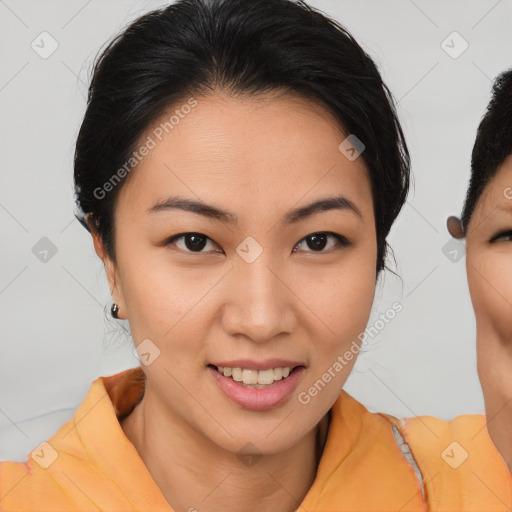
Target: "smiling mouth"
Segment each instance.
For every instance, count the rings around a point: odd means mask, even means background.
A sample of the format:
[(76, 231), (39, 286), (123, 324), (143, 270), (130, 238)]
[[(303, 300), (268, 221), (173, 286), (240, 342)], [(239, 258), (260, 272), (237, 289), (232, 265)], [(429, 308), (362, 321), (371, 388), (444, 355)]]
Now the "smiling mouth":
[(264, 389), (273, 386), (277, 382), (285, 380), (299, 368), (305, 368), (301, 365), (293, 367), (283, 367), (271, 368), (264, 370), (258, 370), (242, 368), (219, 367), (214, 365), (209, 364), (208, 366), (215, 370), (223, 376), (227, 378), (230, 378), (243, 387), (259, 389)]

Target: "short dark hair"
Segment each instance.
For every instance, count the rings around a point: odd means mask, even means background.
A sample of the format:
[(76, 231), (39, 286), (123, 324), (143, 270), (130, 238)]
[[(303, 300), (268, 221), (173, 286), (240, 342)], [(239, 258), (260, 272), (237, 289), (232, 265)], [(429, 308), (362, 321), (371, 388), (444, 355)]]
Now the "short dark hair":
[(150, 12), (137, 19), (111, 41), (96, 60), (88, 93), (87, 107), (77, 140), (74, 161), (76, 202), (81, 212), (77, 217), (85, 227), (84, 215), (90, 213), (109, 257), (116, 263), (115, 246), (114, 206), (122, 184), (115, 187), (106, 197), (98, 198), (94, 192), (128, 161), (139, 139), (154, 120), (172, 105), (192, 94), (205, 95), (220, 87), (232, 94), (252, 95), (284, 89), (320, 103), (332, 113), (346, 135), (353, 134), (366, 145), (362, 155), (371, 178), (377, 237), (377, 272), (384, 268), (387, 249), (387, 236), (406, 199), (409, 187), (410, 157), (397, 115), (393, 98), (373, 61), (343, 26), (320, 11), (308, 6), (303, 0), (179, 0), (167, 7)]
[(512, 153), (512, 68), (499, 75), (493, 83), (492, 96), (485, 113), (478, 127), (476, 138), (472, 151), (471, 166), (471, 176), (465, 200), (461, 219), (464, 234), (467, 234), (468, 227), (479, 198), (488, 184), (496, 174), (506, 158)]

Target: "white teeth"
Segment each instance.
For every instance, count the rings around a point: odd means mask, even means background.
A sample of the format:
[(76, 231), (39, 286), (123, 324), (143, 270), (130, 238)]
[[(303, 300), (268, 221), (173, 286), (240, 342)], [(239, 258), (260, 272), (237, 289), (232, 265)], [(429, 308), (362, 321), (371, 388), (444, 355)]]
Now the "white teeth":
[[(274, 381), (274, 371), (273, 369), (270, 369), (266, 370), (257, 372), (257, 383), (260, 384), (272, 384)], [(245, 384), (245, 380), (244, 378), (244, 382)]]
[(289, 367), (280, 367), (258, 371), (253, 369), (232, 368), (226, 367), (217, 367), (218, 371), (226, 377), (231, 377), (238, 382), (242, 382), (246, 385), (268, 385), (273, 384), (274, 381), (278, 381), (289, 376), (292, 369)]
[(242, 369), (240, 368), (232, 368), (232, 376), (233, 380), (240, 382), (242, 382), (243, 378), (242, 377)]
[(242, 374), (242, 381), (246, 384), (257, 384), (258, 382), (258, 376), (259, 372), (255, 370), (247, 369), (243, 369)]

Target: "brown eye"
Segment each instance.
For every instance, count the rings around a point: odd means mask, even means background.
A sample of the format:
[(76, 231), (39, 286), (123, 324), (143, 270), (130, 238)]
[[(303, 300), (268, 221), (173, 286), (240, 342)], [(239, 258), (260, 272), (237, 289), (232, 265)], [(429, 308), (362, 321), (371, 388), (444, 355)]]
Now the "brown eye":
[[(335, 239), (338, 243), (333, 246), (335, 247), (346, 246), (350, 245), (347, 239), (342, 236), (335, 233), (324, 232), (320, 232), (316, 233), (313, 233), (303, 238), (296, 246), (297, 247), (305, 242), (306, 242), (307, 246), (313, 250), (305, 252), (330, 252), (328, 251), (323, 251), (327, 244), (329, 238)], [(297, 252), (295, 248), (293, 252)], [(331, 246), (329, 249), (333, 248)]]
[(180, 249), (186, 252), (196, 252), (194, 253), (209, 252), (207, 251), (202, 251), (210, 240), (214, 245), (214, 243), (210, 238), (203, 234), (199, 233), (181, 233), (183, 234), (176, 235), (172, 237), (166, 241), (166, 245), (174, 244), (178, 246), (179, 245), (174, 243), (177, 241), (182, 241)]

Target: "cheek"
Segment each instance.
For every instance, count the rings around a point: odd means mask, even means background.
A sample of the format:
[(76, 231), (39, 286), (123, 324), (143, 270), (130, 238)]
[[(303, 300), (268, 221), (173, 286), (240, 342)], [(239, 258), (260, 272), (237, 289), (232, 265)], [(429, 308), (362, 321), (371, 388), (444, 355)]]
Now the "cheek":
[(483, 252), (474, 254), (468, 253), (468, 282), (478, 327), (489, 329), (497, 333), (500, 339), (512, 341), (512, 263), (511, 258), (512, 252)]
[(323, 297), (319, 298), (323, 302), (324, 310), (332, 323), (334, 332), (356, 335), (365, 329), (369, 318), (374, 297), (376, 280), (376, 247), (370, 244), (365, 251), (354, 251), (343, 265), (341, 265), (338, 271), (334, 271), (330, 277), (331, 285), (325, 287), (322, 291)]
[[(346, 379), (355, 362), (362, 337), (369, 319), (374, 298), (376, 274), (375, 268), (377, 252), (370, 249), (366, 254), (362, 251), (355, 251), (338, 266), (331, 268), (328, 272), (315, 269), (317, 276), (310, 273), (301, 276), (301, 286), (297, 289), (309, 291), (305, 295), (309, 312), (306, 317), (312, 319), (311, 333), (315, 354), (316, 372), (323, 372), (342, 356), (343, 372), (338, 372), (341, 380)], [(348, 349), (352, 350), (347, 357), (343, 357)]]
[(120, 262), (123, 295), (130, 321), (130, 326), (135, 343), (146, 338), (154, 339), (157, 344), (162, 345), (166, 339), (182, 340), (190, 346), (190, 334), (184, 337), (183, 329), (192, 330), (194, 339), (201, 339), (196, 336), (201, 327), (201, 322), (198, 316), (207, 300), (203, 303), (221, 276), (198, 265), (182, 266), (178, 267), (164, 249), (158, 250), (136, 251), (130, 252), (130, 257)]
[(370, 315), (375, 291), (375, 273), (371, 273), (373, 269), (360, 266), (359, 268), (349, 268), (341, 270), (337, 275), (331, 278), (331, 284), (319, 290), (313, 297), (316, 310), (323, 312), (322, 317), (325, 321), (342, 340), (355, 336), (365, 329)]

